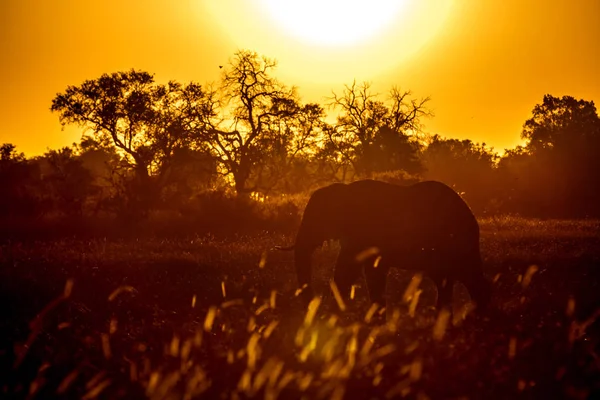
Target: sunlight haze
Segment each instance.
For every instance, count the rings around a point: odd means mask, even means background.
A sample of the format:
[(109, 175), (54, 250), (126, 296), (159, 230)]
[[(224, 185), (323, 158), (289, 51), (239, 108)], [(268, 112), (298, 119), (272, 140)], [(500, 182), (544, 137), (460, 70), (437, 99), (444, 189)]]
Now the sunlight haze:
[(194, 0), (174, 2), (155, 0), (121, 2), (116, 0), (79, 2), (67, 1), (4, 0), (0, 4), (0, 49), (1, 53), (0, 142), (10, 142), (29, 155), (40, 154), (50, 148), (65, 146), (79, 140), (82, 131), (74, 125), (62, 130), (57, 117), (49, 111), (52, 99), (69, 85), (77, 85), (106, 73), (134, 68), (154, 73), (158, 82), (172, 81), (209, 83), (219, 80), (221, 69), (238, 49), (249, 49), (278, 60), (277, 76), (288, 85), (295, 85), (304, 101), (326, 102), (325, 98), (355, 80), (372, 82), (375, 90), (383, 95), (393, 86), (410, 91), (417, 98), (432, 97), (429, 106), (436, 115), (424, 121), (426, 132), (443, 136), (485, 142), (499, 150), (519, 145), (522, 125), (546, 93), (557, 96), (568, 95), (598, 102), (600, 98), (600, 2), (596, 0), (561, 1), (469, 0), (416, 0), (359, 2), (370, 6), (366, 10), (357, 2), (325, 1), (284, 2), (269, 0)]
[(363, 1), (325, 0), (284, 1), (272, 0), (261, 0), (262, 6), (266, 8), (269, 14), (282, 30), (291, 32), (295, 36), (312, 44), (329, 46), (350, 45), (367, 40), (399, 18), (398, 14), (402, 12), (408, 0), (374, 0), (367, 2)]

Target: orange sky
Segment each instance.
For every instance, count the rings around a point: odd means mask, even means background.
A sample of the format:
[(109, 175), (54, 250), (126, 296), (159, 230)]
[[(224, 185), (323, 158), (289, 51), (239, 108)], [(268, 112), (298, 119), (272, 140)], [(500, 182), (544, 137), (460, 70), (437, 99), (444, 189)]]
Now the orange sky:
[(311, 47), (290, 36), (275, 22), (271, 22), (260, 8), (261, 0), (88, 0), (84, 1), (0, 0), (0, 143), (11, 142), (29, 155), (42, 153), (47, 149), (71, 144), (79, 139), (81, 132), (75, 127), (68, 127), (62, 132), (57, 116), (50, 113), (49, 108), (56, 93), (107, 72), (136, 68), (155, 73), (157, 80), (163, 82), (168, 80), (210, 82), (219, 79), (219, 69), (238, 48), (248, 48), (279, 60), (279, 72), (284, 83), (297, 86), (304, 101), (320, 101), (353, 79), (371, 81), (377, 91), (384, 93), (393, 85), (412, 90), (416, 97), (430, 96), (435, 117), (426, 121), (426, 131), (452, 137), (484, 141), (499, 150), (517, 145), (522, 125), (545, 93), (561, 96), (566, 94), (600, 103), (600, 0), (419, 0), (431, 3), (437, 10), (436, 1), (449, 5), (446, 15), (402, 14), (394, 24), (409, 29), (408, 33), (390, 28), (362, 44), (343, 49)]

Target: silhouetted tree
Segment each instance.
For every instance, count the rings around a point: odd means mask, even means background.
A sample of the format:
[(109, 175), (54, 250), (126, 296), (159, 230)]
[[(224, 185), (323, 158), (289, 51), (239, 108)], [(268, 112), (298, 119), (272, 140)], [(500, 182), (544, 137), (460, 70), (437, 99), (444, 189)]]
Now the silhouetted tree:
[(269, 189), (282, 176), (282, 172), (294, 156), (311, 147), (318, 130), (323, 113), (321, 107), (315, 104), (301, 105), (295, 89), (286, 87), (271, 75), (277, 64), (274, 60), (260, 56), (254, 52), (243, 50), (237, 52), (228, 67), (224, 69), (218, 101), (215, 95), (208, 114), (211, 118), (207, 136), (199, 135), (200, 143), (209, 143), (213, 152), (217, 154), (224, 174), (232, 176), (236, 192), (242, 195), (258, 190)]
[(37, 217), (44, 213), (46, 209), (40, 197), (41, 187), (39, 170), (36, 165), (28, 160), (22, 152), (18, 152), (15, 145), (8, 143), (0, 145), (0, 218), (23, 217)]
[(43, 186), (45, 189), (44, 197), (49, 199), (54, 209), (64, 215), (73, 216), (82, 216), (87, 203), (92, 201), (92, 197), (97, 193), (98, 188), (94, 183), (94, 178), (91, 171), (83, 166), (82, 160), (79, 158), (72, 148), (64, 147), (62, 149), (56, 150), (50, 150), (36, 160), (40, 165), (40, 169), (42, 176)]
[(532, 117), (525, 122), (521, 137), (527, 141), (525, 147), (507, 152), (500, 164), (503, 177), (513, 196), (513, 206), (527, 205), (524, 211), (528, 213), (541, 213), (546, 216), (600, 216), (600, 181), (597, 174), (600, 169), (600, 119), (593, 101), (578, 100), (570, 96), (557, 97), (545, 95), (542, 103), (535, 106), (532, 112)]
[[(314, 151), (318, 148), (319, 142), (318, 137), (322, 137), (324, 110), (318, 104), (300, 105), (294, 114), (287, 117), (273, 119), (267, 129), (269, 133), (267, 138), (259, 140), (264, 151), (262, 162), (257, 164), (250, 178), (253, 186), (260, 189), (263, 193), (268, 194), (272, 191), (289, 193), (292, 185), (297, 185), (296, 179), (305, 179), (304, 184), (310, 184), (314, 179), (314, 172), (311, 166), (310, 160)], [(303, 171), (299, 170), (304, 167)]]
[[(420, 170), (416, 156), (417, 143), (412, 141), (409, 135), (420, 131), (422, 118), (431, 114), (425, 107), (429, 99), (413, 100), (408, 97), (412, 94), (408, 91), (402, 92), (394, 88), (389, 92), (390, 102), (377, 101), (377, 95), (372, 93), (368, 83), (357, 85), (355, 81), (352, 85), (345, 87), (341, 95), (334, 94), (329, 105), (341, 111), (333, 130), (329, 130), (329, 140), (344, 159), (353, 165), (356, 172), (362, 175), (370, 176), (374, 171), (400, 167), (410, 169), (412, 173)], [(381, 162), (381, 157), (388, 157), (387, 161)]]
[(526, 149), (532, 154), (547, 150), (552, 150), (556, 152), (578, 154), (592, 146), (596, 146), (600, 143), (599, 120), (594, 101), (578, 100), (570, 96), (564, 96), (560, 98), (549, 95), (545, 95), (542, 103), (535, 106), (532, 112), (532, 117), (525, 122), (521, 137), (527, 141)]
[(99, 79), (88, 80), (79, 86), (69, 86), (64, 93), (58, 94), (53, 100), (51, 110), (58, 113), (62, 124), (76, 124), (90, 130), (98, 141), (112, 144), (123, 156), (124, 161), (133, 172), (131, 176), (135, 181), (128, 184), (135, 194), (131, 196), (134, 202), (131, 206), (131, 211), (142, 211), (148, 209), (154, 200), (159, 198), (176, 149), (189, 146), (190, 135), (203, 125), (211, 104), (210, 96), (198, 84), (192, 83), (185, 85), (170, 81), (167, 85), (156, 84), (152, 75), (147, 72), (133, 70), (102, 75)]
[(118, 166), (122, 159), (117, 152), (115, 147), (108, 143), (99, 142), (93, 138), (88, 136), (84, 136), (80, 143), (74, 144), (75, 151), (82, 165), (91, 172), (94, 185), (100, 188), (107, 189), (110, 187), (110, 180), (112, 172)]
[(0, 162), (2, 166), (9, 164), (21, 162), (26, 160), (24, 153), (20, 152), (20, 153), (16, 151), (16, 146), (10, 143), (5, 143), (0, 146)]
[(403, 171), (409, 174), (419, 174), (423, 172), (423, 167), (420, 156), (421, 148), (419, 141), (404, 132), (399, 132), (383, 125), (377, 132), (374, 137), (371, 149), (372, 157), (372, 170), (376, 172), (395, 171)]
[(498, 164), (499, 180), (499, 186), (503, 191), (501, 211), (511, 213), (516, 213), (528, 216), (546, 217), (551, 215), (552, 203), (556, 203), (555, 196), (559, 195), (557, 187), (550, 184), (540, 185), (540, 179), (549, 182), (553, 172), (547, 169), (544, 163), (536, 162), (526, 148), (522, 146), (518, 146), (513, 149), (507, 149)]
[(422, 158), (425, 169), (423, 175), (424, 179), (436, 180), (446, 183), (463, 195), (475, 212), (480, 213), (486, 210), (490, 210), (490, 202), (499, 197), (496, 166), (499, 157), (484, 144), (474, 143), (470, 140), (447, 139), (435, 134), (423, 152)]
[(216, 186), (218, 174), (217, 165), (217, 161), (213, 155), (205, 151), (180, 148), (175, 151), (172, 161), (172, 167), (166, 183), (163, 195), (163, 202), (167, 208), (176, 209), (180, 209), (195, 196), (202, 192), (210, 189)]

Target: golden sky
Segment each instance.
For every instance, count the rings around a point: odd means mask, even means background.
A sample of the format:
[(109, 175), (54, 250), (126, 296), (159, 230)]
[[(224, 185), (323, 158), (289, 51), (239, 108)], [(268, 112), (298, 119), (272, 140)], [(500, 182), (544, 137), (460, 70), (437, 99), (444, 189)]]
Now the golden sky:
[(46, 149), (69, 145), (80, 138), (81, 132), (75, 126), (62, 130), (57, 117), (48, 111), (53, 97), (70, 85), (76, 85), (105, 73), (134, 68), (153, 72), (160, 83), (168, 80), (210, 82), (218, 80), (221, 66), (240, 48), (255, 50), (279, 61), (278, 75), (284, 83), (297, 86), (304, 101), (324, 102), (324, 98), (353, 80), (373, 82), (374, 90), (383, 94), (393, 85), (411, 90), (416, 97), (431, 96), (429, 105), (436, 115), (426, 121), (426, 132), (485, 142), (499, 150), (517, 146), (522, 125), (544, 94), (569, 95), (600, 103), (600, 0), (302, 0), (286, 0), (291, 6), (282, 9), (283, 1), (267, 0), (0, 0), (0, 143), (10, 142), (29, 155), (42, 154)]

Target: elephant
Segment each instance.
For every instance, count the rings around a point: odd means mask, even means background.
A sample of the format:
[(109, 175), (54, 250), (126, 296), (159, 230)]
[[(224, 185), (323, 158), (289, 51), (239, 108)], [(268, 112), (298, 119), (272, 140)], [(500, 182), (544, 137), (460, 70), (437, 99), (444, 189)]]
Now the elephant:
[(409, 270), (420, 270), (436, 284), (438, 289), (437, 307), (452, 307), (453, 283), (458, 280), (466, 286), (479, 312), (489, 305), (491, 294), (491, 285), (484, 277), (480, 252), (480, 235), (478, 222), (469, 207), (456, 191), (441, 182), (429, 181), (403, 186), (368, 179), (346, 184), (336, 183), (320, 188), (313, 192), (306, 206), (294, 244), (286, 249), (294, 251), (294, 260), (299, 288), (304, 292), (303, 297), (306, 303), (315, 296), (311, 284), (311, 259), (313, 252), (327, 240), (340, 240), (340, 251), (335, 267), (333, 279), (342, 297), (347, 299), (352, 286), (364, 271), (370, 301), (383, 306), (388, 272), (391, 267)]

